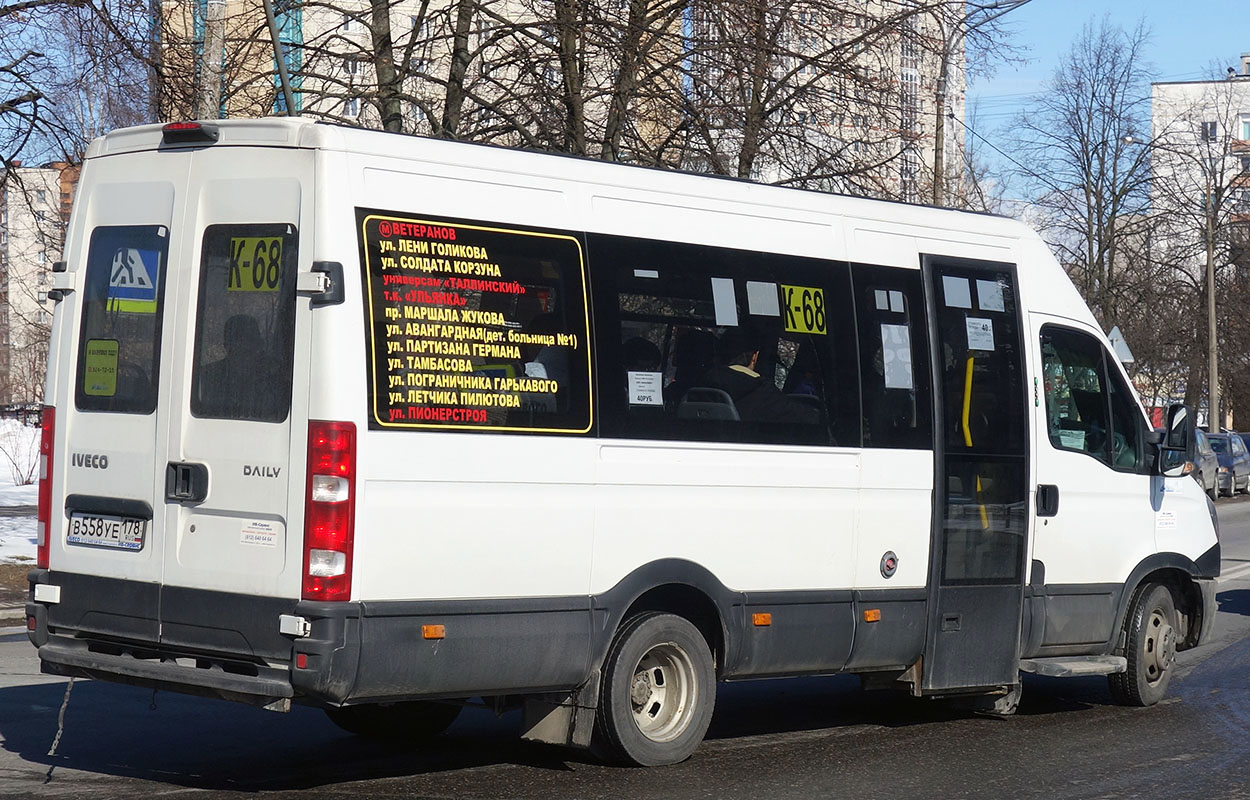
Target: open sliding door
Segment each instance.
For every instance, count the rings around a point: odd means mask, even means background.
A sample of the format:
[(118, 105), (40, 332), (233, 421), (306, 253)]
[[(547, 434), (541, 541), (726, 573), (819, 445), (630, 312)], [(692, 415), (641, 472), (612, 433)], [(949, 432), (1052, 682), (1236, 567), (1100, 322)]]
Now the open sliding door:
[(1024, 356), (1015, 266), (1009, 264), (924, 256), (922, 261), (927, 283), (933, 344), (934, 395), (936, 400), (934, 517), (929, 586), (929, 615), (922, 687), (927, 693), (960, 688), (1004, 686), (1018, 682), (1019, 644), (1029, 510), (1029, 473)]

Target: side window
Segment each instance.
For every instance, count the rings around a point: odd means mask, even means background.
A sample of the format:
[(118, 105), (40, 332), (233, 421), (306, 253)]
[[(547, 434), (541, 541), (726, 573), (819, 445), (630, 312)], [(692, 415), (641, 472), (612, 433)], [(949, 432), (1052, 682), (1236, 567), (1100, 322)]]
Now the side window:
[(932, 447), (932, 435), (929, 352), (924, 307), (921, 271), (854, 264), (852, 270), (855, 297), (862, 382), (863, 438), (865, 447), (928, 449)]
[(603, 435), (631, 438), (859, 446), (858, 376), (848, 271), (846, 264), (756, 252), (592, 234), (588, 239), (595, 288), (596, 332)]
[(514, 229), (460, 221), (438, 221), (358, 208), (366, 296), (365, 318), (369, 352), (370, 427), (584, 434), (592, 429), (587, 291), (581, 239), (566, 233)]
[(297, 245), (296, 229), (290, 224), (233, 224), (208, 226), (203, 236), (192, 379), (191, 413), (200, 418), (281, 422), (287, 418), (291, 396)]
[(118, 226), (96, 228), (92, 233), (87, 257), (82, 322), (75, 387), (75, 404), (79, 410), (147, 414), (156, 409), (168, 233), (164, 226)]
[(1100, 343), (1093, 337), (1083, 333), (1048, 325), (1042, 332), (1041, 340), (1048, 437), (1055, 448), (1086, 453), (1117, 469), (1130, 470), (1135, 468), (1141, 451), (1139, 415), (1132, 395)]

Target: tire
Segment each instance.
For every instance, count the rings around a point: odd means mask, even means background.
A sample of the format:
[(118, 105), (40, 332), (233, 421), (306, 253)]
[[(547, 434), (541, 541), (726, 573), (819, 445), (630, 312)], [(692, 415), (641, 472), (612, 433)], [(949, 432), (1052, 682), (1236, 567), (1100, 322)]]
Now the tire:
[(370, 704), (326, 708), (325, 712), (332, 722), (346, 731), (366, 738), (383, 740), (412, 742), (416, 743), (429, 741), (441, 734), (455, 721), (461, 710), (461, 705), (438, 703), (427, 701), (409, 701), (384, 704)]
[(1218, 500), (1218, 482), (1210, 488), (1211, 489), (1206, 490), (1208, 495), (1212, 501)]
[(1148, 706), (1156, 704), (1164, 697), (1172, 675), (1176, 652), (1177, 620), (1174, 600), (1169, 590), (1161, 584), (1149, 584), (1141, 590), (1130, 611), (1127, 621), (1127, 672), (1108, 675), (1112, 696), (1118, 704), (1132, 706)]
[(610, 760), (638, 766), (658, 766), (678, 763), (689, 757), (700, 744), (709, 726), (715, 702), (716, 680), (712, 654), (702, 634), (688, 621), (676, 615), (647, 611), (628, 620), (617, 633), (605, 658), (595, 730), (596, 750)]

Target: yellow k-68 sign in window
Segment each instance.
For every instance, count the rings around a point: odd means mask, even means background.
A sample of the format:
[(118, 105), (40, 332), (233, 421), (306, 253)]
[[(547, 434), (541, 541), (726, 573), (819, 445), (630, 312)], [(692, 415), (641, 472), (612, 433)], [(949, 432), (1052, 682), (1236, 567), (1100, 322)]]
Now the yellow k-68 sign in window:
[(234, 237), (230, 243), (230, 266), (227, 291), (276, 292), (280, 284), (282, 264), (282, 239), (278, 237)]

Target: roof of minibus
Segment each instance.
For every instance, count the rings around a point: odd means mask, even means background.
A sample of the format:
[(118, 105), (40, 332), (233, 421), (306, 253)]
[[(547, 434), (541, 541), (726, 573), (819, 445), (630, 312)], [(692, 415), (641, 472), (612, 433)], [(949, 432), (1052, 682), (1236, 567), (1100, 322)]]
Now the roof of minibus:
[[(984, 212), (971, 212), (889, 200), (870, 199), (821, 191), (774, 186), (732, 177), (617, 163), (567, 154), (524, 150), (487, 144), (461, 142), (357, 128), (296, 117), (270, 117), (258, 119), (213, 120), (202, 124), (216, 128), (219, 139), (211, 145), (177, 145), (168, 149), (184, 149), (197, 146), (239, 146), (290, 147), (357, 152), (397, 158), (455, 163), (471, 160), (478, 169), (496, 167), (505, 172), (537, 172), (548, 176), (611, 185), (633, 185), (645, 180), (652, 189), (663, 191), (669, 181), (679, 182), (689, 194), (692, 182), (708, 182), (706, 192), (716, 197), (731, 191), (735, 199), (772, 206), (820, 207), (822, 211), (867, 218), (883, 216), (882, 203), (900, 217), (895, 221), (926, 224), (922, 218), (932, 215), (927, 224), (938, 224), (941, 217), (954, 214), (961, 216), (960, 228), (996, 236), (1033, 238), (1036, 234), (1027, 226), (1010, 218)], [(162, 123), (119, 129), (93, 141), (87, 151), (87, 158), (162, 149)], [(464, 148), (472, 148), (472, 155), (466, 159)]]
[(918, 266), (916, 252), (959, 253), (978, 259), (1027, 261), (1034, 266), (1020, 272), (1021, 290), (1031, 293), (1030, 307), (1082, 320), (1095, 327), (1097, 323), (1039, 235), (1031, 227), (1011, 218), (988, 214), (767, 185), (739, 179), (614, 163), (596, 159), (459, 142), (334, 125), (305, 118), (274, 117), (250, 120), (219, 120), (202, 123), (216, 129), (217, 141), (211, 144), (162, 146), (162, 124), (121, 129), (93, 141), (87, 152), (87, 159), (130, 153), (239, 146), (304, 148), (484, 170), (525, 180), (527, 176), (582, 183), (610, 189), (659, 193), (692, 201), (702, 198), (716, 201), (718, 206), (745, 204), (769, 210), (778, 217), (838, 216), (865, 233), (865, 243), (876, 234), (903, 238), (911, 243), (895, 253), (895, 266)]

